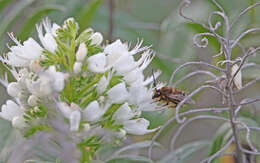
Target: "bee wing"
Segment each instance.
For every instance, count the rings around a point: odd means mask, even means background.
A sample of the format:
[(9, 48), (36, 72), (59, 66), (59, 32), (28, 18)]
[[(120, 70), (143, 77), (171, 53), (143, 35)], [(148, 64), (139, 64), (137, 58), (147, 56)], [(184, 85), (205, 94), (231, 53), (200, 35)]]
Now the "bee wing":
[[(175, 103), (177, 102), (178, 103), (182, 101), (182, 99), (183, 101), (185, 97), (186, 97), (188, 96), (184, 96), (180, 94), (171, 94), (167, 96), (170, 100), (171, 101)], [(190, 98), (184, 103), (191, 104), (195, 104), (195, 101)]]

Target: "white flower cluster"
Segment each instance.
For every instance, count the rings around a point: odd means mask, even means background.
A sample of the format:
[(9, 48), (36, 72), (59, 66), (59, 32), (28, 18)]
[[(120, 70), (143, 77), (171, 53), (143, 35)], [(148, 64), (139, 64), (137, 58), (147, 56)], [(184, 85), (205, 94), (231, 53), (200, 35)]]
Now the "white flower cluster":
[[(8, 94), (13, 97), (14, 101), (9, 100), (2, 107), (0, 114), (1, 117), (12, 122), (13, 126), (22, 130), (26, 130), (36, 123), (49, 125), (54, 112), (58, 114), (61, 113), (69, 127), (69, 132), (81, 135), (89, 132), (91, 137), (99, 132), (91, 132), (97, 129), (105, 131), (110, 130), (122, 139), (126, 134), (143, 135), (152, 132), (158, 129), (148, 129), (149, 125), (149, 121), (141, 117), (142, 111), (152, 111), (156, 110), (156, 105), (152, 99), (153, 89), (150, 84), (154, 81), (152, 77), (145, 78), (143, 72), (151, 62), (154, 56), (148, 47), (141, 47), (142, 42), (139, 42), (134, 48), (130, 49), (127, 44), (118, 40), (102, 47), (103, 35), (90, 29), (86, 30), (82, 35), (77, 33), (78, 27), (73, 19), (68, 19), (62, 27), (56, 24), (52, 24), (46, 18), (37, 28), (40, 44), (31, 38), (21, 43), (10, 33), (10, 36), (17, 45), (10, 47), (10, 51), (1, 60), (9, 69), (17, 81), (8, 84), (7, 89)], [(160, 73), (159, 71), (154, 74), (155, 78), (159, 77)], [(135, 55), (140, 53), (140, 57)]]

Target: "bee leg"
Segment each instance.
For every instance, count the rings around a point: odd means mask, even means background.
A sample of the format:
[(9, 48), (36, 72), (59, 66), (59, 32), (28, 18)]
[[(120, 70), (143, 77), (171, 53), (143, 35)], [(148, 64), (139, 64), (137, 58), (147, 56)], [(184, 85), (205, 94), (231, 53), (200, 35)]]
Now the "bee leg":
[(165, 110), (165, 107), (169, 105), (167, 103), (163, 105), (162, 105), (155, 109), (161, 110)]
[(159, 99), (155, 100), (152, 102), (150, 103), (155, 103), (161, 101), (162, 100), (161, 96)]

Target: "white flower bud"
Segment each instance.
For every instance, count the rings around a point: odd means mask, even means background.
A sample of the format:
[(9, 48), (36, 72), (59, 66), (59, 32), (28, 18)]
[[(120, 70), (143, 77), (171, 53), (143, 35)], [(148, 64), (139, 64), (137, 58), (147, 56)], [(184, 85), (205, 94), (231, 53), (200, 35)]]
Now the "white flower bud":
[(81, 43), (79, 46), (78, 51), (76, 53), (76, 58), (77, 62), (83, 62), (87, 54), (88, 50), (85, 44), (86, 43)]
[(120, 138), (124, 138), (126, 135), (126, 131), (123, 129), (119, 129), (121, 130), (117, 133), (117, 137)]
[(75, 74), (79, 74), (81, 72), (82, 68), (82, 63), (80, 62), (75, 62), (73, 68), (73, 70)]
[(90, 37), (91, 43), (91, 45), (100, 45), (102, 43), (103, 39), (103, 37), (101, 33), (97, 32), (96, 32)]
[(37, 96), (33, 95), (31, 95), (28, 99), (27, 101), (30, 106), (34, 106), (37, 105), (38, 101), (39, 100)]
[(21, 116), (23, 113), (23, 109), (18, 105), (14, 102), (10, 100), (7, 100), (6, 104), (2, 105), (2, 107), (0, 113), (0, 117), (2, 117), (2, 118), (7, 120), (12, 121), (13, 118), (17, 116)]
[(73, 131), (78, 131), (80, 122), (81, 116), (80, 112), (77, 110), (76, 110), (72, 112), (69, 119), (70, 121), (70, 130)]
[(25, 118), (24, 120), (23, 116), (15, 116), (12, 120), (12, 126), (16, 128), (21, 129), (25, 127), (26, 127)]
[(7, 88), (7, 92), (10, 96), (14, 97), (18, 97), (18, 94), (21, 92), (21, 88), (20, 88), (18, 83), (16, 82), (12, 82), (8, 84)]
[(32, 111), (36, 113), (39, 112), (41, 112), (40, 108), (37, 106), (35, 106)]
[(86, 130), (86, 132), (90, 130), (91, 127), (90, 124), (87, 123), (83, 125), (84, 129), (85, 132)]

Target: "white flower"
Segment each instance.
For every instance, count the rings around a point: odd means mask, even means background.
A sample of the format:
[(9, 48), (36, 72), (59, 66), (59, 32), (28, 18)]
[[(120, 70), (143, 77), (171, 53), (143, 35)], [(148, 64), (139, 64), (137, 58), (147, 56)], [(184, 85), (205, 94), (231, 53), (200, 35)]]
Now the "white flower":
[(43, 75), (47, 75), (51, 80), (52, 86), (55, 91), (59, 92), (63, 90), (65, 82), (64, 84), (64, 73), (61, 72), (57, 72), (55, 66), (50, 66), (45, 72)]
[(102, 107), (101, 107), (97, 101), (93, 101), (84, 109), (83, 114), (86, 120), (90, 122), (94, 122), (99, 120), (104, 114), (108, 108), (108, 106)]
[(64, 73), (60, 72), (57, 72), (55, 66), (50, 66), (47, 70), (39, 74), (39, 78), (35, 81), (28, 79), (26, 81), (26, 85), (29, 91), (33, 94), (39, 97), (45, 96), (49, 95), (54, 92), (59, 92), (63, 90), (65, 84), (64, 81), (65, 76)]
[(57, 108), (60, 110), (64, 117), (69, 118), (71, 114), (73, 111), (67, 103), (63, 102), (57, 102), (56, 105), (57, 103)]
[(135, 61), (133, 56), (131, 55), (124, 55), (120, 57), (114, 65), (113, 68), (116, 70), (117, 74), (122, 75), (133, 70), (137, 67), (137, 65)]
[(135, 112), (129, 107), (128, 103), (126, 103), (122, 105), (113, 115), (113, 119), (115, 119), (116, 123), (122, 123), (127, 120), (129, 120), (137, 115), (140, 115), (140, 111), (139, 113)]
[(14, 97), (18, 97), (18, 94), (22, 91), (19, 83), (15, 82), (12, 82), (8, 84), (7, 88), (7, 92), (10, 96)]
[(87, 59), (88, 65), (89, 70), (96, 73), (103, 73), (109, 69), (111, 67), (106, 67), (107, 64), (106, 59), (106, 55), (103, 53), (99, 53), (97, 54), (96, 54), (92, 56)]
[(0, 117), (2, 117), (2, 118), (7, 120), (12, 121), (14, 117), (20, 116), (23, 115), (24, 112), (23, 109), (21, 109), (19, 105), (18, 105), (14, 102), (10, 100), (7, 100), (6, 104), (2, 105), (1, 111), (0, 113)]
[(124, 82), (123, 82), (121, 83), (120, 83), (111, 88), (108, 92), (107, 91), (109, 101), (114, 104), (120, 104), (124, 102), (129, 97), (128, 95), (128, 91), (127, 93), (126, 87)]
[(12, 126), (16, 128), (21, 129), (25, 127), (26, 127), (26, 125), (25, 120), (23, 116), (17, 116), (13, 118), (12, 122)]
[(19, 42), (11, 35), (10, 36), (12, 40), (18, 45), (16, 46), (9, 47), (11, 51), (7, 53), (6, 58), (0, 58), (1, 61), (15, 67), (28, 67), (31, 61), (35, 60), (40, 58), (43, 49), (41, 47), (34, 39), (30, 38), (28, 40), (24, 41), (23, 45)]
[(108, 54), (107, 61), (109, 66), (110, 65), (114, 65), (114, 63), (116, 63), (119, 58), (124, 55), (129, 55), (128, 53), (128, 49), (126, 45), (122, 44), (123, 43), (119, 40), (117, 40), (111, 44), (107, 45), (104, 50), (104, 53)]
[[(242, 88), (242, 73), (240, 69), (239, 71), (234, 78), (234, 83), (237, 88), (240, 89)], [(231, 75), (234, 76), (237, 71), (239, 67), (236, 63), (235, 65), (232, 66), (232, 71)]]
[(127, 82), (125, 83), (131, 84), (135, 82), (139, 82), (137, 81), (142, 82), (144, 80), (144, 76), (142, 71), (138, 68), (134, 69), (133, 71), (129, 72), (126, 74), (125, 75), (123, 79)]
[(116, 132), (116, 136), (119, 138), (125, 138), (126, 134), (126, 131), (124, 129), (120, 129), (119, 132)]
[(150, 123), (149, 121), (143, 118), (140, 118), (138, 119), (125, 121), (123, 124), (124, 125), (124, 129), (125, 129), (127, 133), (135, 135), (142, 135), (156, 131), (159, 128), (151, 129), (147, 129)]
[(102, 76), (97, 85), (97, 90), (98, 94), (102, 94), (106, 89), (109, 84), (110, 81), (112, 77), (112, 73), (110, 72), (109, 72), (107, 77), (103, 76)]
[(102, 43), (103, 39), (103, 37), (101, 33), (97, 32), (96, 32), (90, 37), (91, 43), (91, 45), (100, 45)]
[(39, 100), (37, 96), (33, 95), (29, 96), (29, 97), (27, 101), (30, 106), (36, 106)]
[[(54, 53), (57, 48), (57, 44), (54, 38), (56, 36), (57, 36), (56, 32), (60, 27), (60, 26), (54, 23), (52, 26), (51, 23), (47, 17), (41, 24), (36, 26), (36, 27), (38, 34), (40, 40), (44, 48), (53, 53)], [(44, 34), (43, 35), (43, 31), (42, 27), (43, 25), (46, 33)]]
[(81, 115), (79, 106), (73, 103), (72, 102), (70, 107), (67, 103), (63, 102), (56, 102), (57, 108), (60, 110), (64, 117), (68, 118), (70, 123), (70, 130), (72, 131), (76, 131), (78, 130), (81, 118)]
[(69, 119), (70, 121), (70, 130), (73, 131), (77, 131), (79, 128), (80, 121), (81, 117), (81, 113), (77, 110), (74, 110), (70, 115)]
[(80, 43), (79, 47), (76, 53), (76, 61), (79, 62), (83, 62), (87, 54), (88, 50), (85, 44), (86, 43)]
[(75, 62), (73, 66), (73, 71), (75, 74), (79, 74), (81, 72), (82, 68), (82, 63), (80, 62)]
[(153, 91), (151, 88), (149, 89), (146, 87), (141, 84), (143, 83), (135, 83), (131, 85), (129, 89), (129, 95), (128, 102), (136, 106), (140, 109), (144, 111), (152, 111), (156, 110), (156, 105), (157, 104), (153, 103), (152, 97)]

